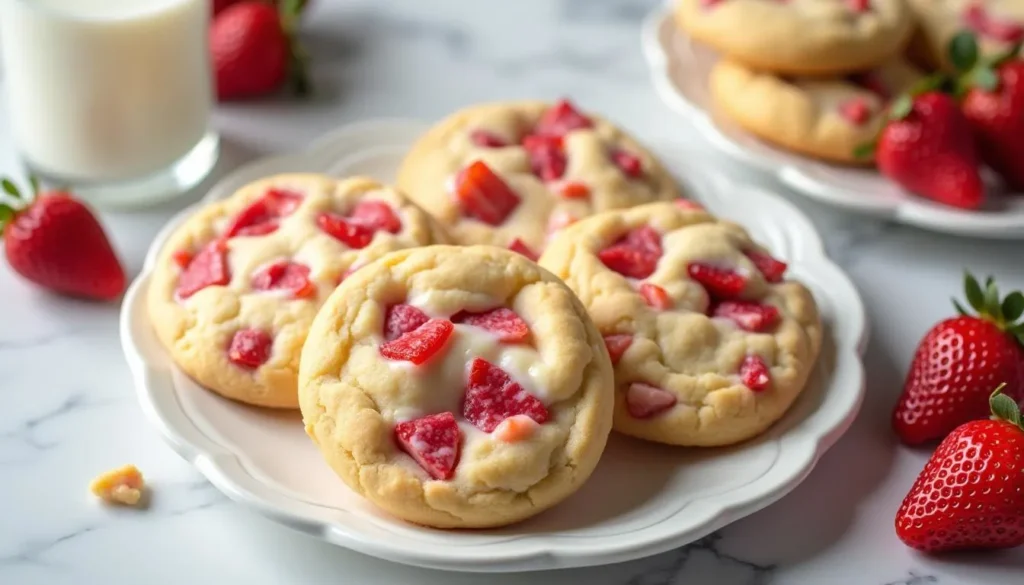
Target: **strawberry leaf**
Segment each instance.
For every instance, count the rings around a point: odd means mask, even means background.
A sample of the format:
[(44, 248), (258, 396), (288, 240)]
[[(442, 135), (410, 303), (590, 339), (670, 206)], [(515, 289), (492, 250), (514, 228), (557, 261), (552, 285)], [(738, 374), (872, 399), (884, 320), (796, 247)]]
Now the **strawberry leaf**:
[(906, 117), (912, 111), (913, 103), (911, 96), (907, 95), (901, 95), (892, 102), (889, 109), (889, 118), (892, 120), (900, 120)]
[(875, 142), (868, 142), (855, 147), (853, 151), (853, 156), (858, 159), (870, 159), (874, 157), (877, 146)]
[(970, 313), (964, 309), (957, 299), (953, 298), (952, 302), (959, 315), (966, 316), (970, 315)]
[(951, 63), (955, 66), (957, 70), (964, 72), (969, 71), (978, 62), (978, 45), (973, 33), (967, 31), (963, 31), (954, 36), (949, 45), (949, 56)]
[(990, 408), (994, 417), (997, 419), (1007, 421), (1022, 429), (1022, 416), (1018, 404), (1010, 397), (1002, 393), (1006, 385), (1005, 383), (999, 385), (990, 397)]
[(0, 203), (0, 234), (2, 234), (4, 228), (7, 224), (15, 215), (15, 210), (9, 206)]
[(999, 292), (992, 276), (989, 276), (985, 282), (985, 297), (984, 312), (987, 314), (998, 318), (1001, 313)]
[(965, 273), (964, 282), (964, 288), (967, 300), (970, 306), (978, 312), (983, 312), (985, 305), (985, 296), (977, 280), (969, 273)]
[(1009, 323), (1015, 323), (1024, 313), (1024, 294), (1018, 291), (1014, 291), (1007, 296), (1003, 301), (1001, 307), (1002, 316), (1005, 321)]
[(981, 67), (974, 70), (970, 75), (970, 85), (977, 88), (987, 91), (993, 91), (997, 89), (999, 82), (998, 76), (994, 70), (987, 67)]
[(15, 184), (8, 179), (4, 178), (5, 179), (0, 179), (0, 183), (4, 192), (13, 197), (17, 199), (21, 199), (21, 194), (19, 190)]
[(29, 181), (33, 196), (38, 196), (40, 192), (40, 183), (38, 179), (35, 175), (29, 175)]

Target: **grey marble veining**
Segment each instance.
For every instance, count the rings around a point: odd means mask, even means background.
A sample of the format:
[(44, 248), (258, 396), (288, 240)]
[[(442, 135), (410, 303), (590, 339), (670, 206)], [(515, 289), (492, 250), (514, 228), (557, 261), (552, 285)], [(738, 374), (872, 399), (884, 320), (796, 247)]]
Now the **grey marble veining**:
[[(234, 505), (168, 449), (139, 413), (117, 339), (117, 309), (39, 294), (0, 269), (0, 296), (6, 309), (0, 333), (0, 478), (0, 585), (246, 583), (251, 585), (365, 583), (588, 585), (997, 585), (1020, 582), (1024, 551), (930, 559), (907, 550), (895, 537), (891, 522), (901, 499), (928, 455), (898, 446), (888, 429), (888, 416), (917, 339), (930, 325), (950, 312), (948, 297), (957, 293), (963, 267), (999, 277), (1004, 288), (1024, 287), (1019, 244), (963, 240), (845, 215), (792, 194), (788, 197), (815, 221), (831, 254), (852, 276), (868, 307), (873, 338), (866, 357), (869, 391), (862, 415), (804, 483), (778, 503), (685, 548), (646, 559), (606, 567), (486, 577), (418, 569), (383, 562), (299, 535)], [(639, 23), (655, 3), (649, 0), (532, 0), (519, 2), (318, 0), (307, 19), (304, 36), (312, 55), (319, 94), (307, 104), (273, 100), (222, 107), (216, 119), (228, 149), (220, 172), (257, 155), (300, 148), (332, 126), (370, 117), (399, 116), (433, 119), (470, 102), (570, 95), (587, 108), (602, 111), (647, 142), (692, 142), (695, 138), (652, 93), (639, 47)], [(85, 489), (95, 472), (127, 462), (139, 464), (154, 488), (145, 512), (104, 509), (93, 504)], [(153, 233), (192, 196), (157, 209), (103, 216), (129, 269), (137, 271)], [(11, 173), (16, 167), (5, 111), (0, 116), (0, 169)], [(778, 186), (708, 153), (720, 170), (777, 190)]]

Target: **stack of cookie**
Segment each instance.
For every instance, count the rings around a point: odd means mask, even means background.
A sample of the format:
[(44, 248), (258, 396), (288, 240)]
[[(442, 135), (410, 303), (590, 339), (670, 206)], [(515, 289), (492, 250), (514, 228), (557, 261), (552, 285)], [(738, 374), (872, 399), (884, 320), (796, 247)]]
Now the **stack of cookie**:
[(208, 389), (235, 400), (264, 407), (301, 408), (306, 431), (347, 486), (401, 519), (442, 528), (501, 526), (530, 517), (568, 497), (586, 481), (602, 456), (611, 430), (671, 446), (719, 446), (754, 438), (782, 416), (803, 389), (821, 346), (821, 328), (815, 303), (805, 286), (785, 278), (786, 264), (774, 258), (737, 225), (717, 219), (686, 199), (657, 159), (618, 128), (565, 102), (552, 105), (532, 102), (471, 107), (441, 122), (417, 141), (400, 168), (398, 190), (364, 178), (338, 180), (313, 174), (268, 177), (194, 214), (166, 243), (149, 290), (150, 313), (159, 336), (179, 366)]

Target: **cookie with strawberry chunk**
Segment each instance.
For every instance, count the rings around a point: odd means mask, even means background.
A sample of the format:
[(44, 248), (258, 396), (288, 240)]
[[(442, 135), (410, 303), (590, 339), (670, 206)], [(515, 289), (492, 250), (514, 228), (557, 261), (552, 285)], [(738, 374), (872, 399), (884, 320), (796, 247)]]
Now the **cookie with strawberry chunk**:
[(676, 0), (675, 21), (690, 37), (713, 48), (728, 58), (757, 70), (787, 75), (829, 76), (847, 74), (879, 66), (900, 53), (909, 40), (915, 22), (904, 0)]
[(711, 70), (709, 86), (716, 110), (745, 130), (769, 142), (799, 153), (830, 161), (851, 164), (872, 164), (871, 157), (859, 158), (855, 155), (857, 147), (873, 141), (884, 124), (886, 107), (889, 101), (906, 91), (922, 77), (921, 73), (901, 59), (895, 59), (873, 70), (841, 78), (822, 79), (804, 78), (787, 78), (753, 70), (731, 60), (720, 60)]
[(419, 524), (442, 528), (474, 528), (506, 525), (532, 516), (567, 498), (586, 481), (600, 458), (612, 425), (612, 368), (602, 338), (582, 305), (563, 282), (519, 254), (490, 246), (432, 246), (392, 253), (357, 271), (332, 294), (314, 321), (300, 360), (299, 395), (306, 430), (333, 469), (349, 487), (396, 517)]
[(919, 23), (917, 30), (910, 47), (911, 54), (926, 66), (953, 70), (949, 52), (950, 42), (957, 33), (965, 31), (973, 32), (978, 40), (980, 54), (985, 57), (992, 57), (1003, 54), (1019, 43), (1024, 42), (1024, 3), (1017, 0), (907, 0)]
[(733, 444), (758, 435), (781, 417), (803, 389), (820, 350), (822, 330), (815, 301), (805, 286), (785, 278), (787, 266), (753, 241), (741, 226), (719, 220), (702, 211), (668, 203), (655, 203), (627, 210), (608, 212), (576, 223), (554, 240), (539, 262), (563, 280), (577, 293), (603, 336), (615, 370), (615, 431), (652, 441), (683, 446), (713, 446)]
[(533, 258), (541, 252), (550, 234), (592, 213), (680, 197), (675, 180), (645, 148), (612, 124), (563, 100), (554, 104), (539, 102), (514, 102), (477, 105), (456, 112), (432, 128), (414, 145), (399, 169), (398, 185), (447, 228), (456, 242), (464, 245), (487, 244), (508, 248)]
[(179, 367), (203, 386), (227, 398), (265, 407), (297, 408), (298, 357), (309, 326), (322, 302), (351, 271), (391, 251), (447, 241), (442, 229), (423, 211), (394, 189), (365, 178), (340, 180), (313, 174), (278, 175), (247, 185), (226, 199), (202, 207), (176, 229), (168, 239), (156, 261), (148, 292), (148, 308), (156, 333)]

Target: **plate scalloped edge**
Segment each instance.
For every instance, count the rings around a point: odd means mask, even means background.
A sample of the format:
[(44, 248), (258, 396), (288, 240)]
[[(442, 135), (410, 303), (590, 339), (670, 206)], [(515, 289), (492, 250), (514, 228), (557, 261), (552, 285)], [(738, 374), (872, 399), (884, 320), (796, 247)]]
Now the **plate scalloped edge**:
[(721, 130), (707, 111), (687, 97), (676, 85), (671, 76), (672, 61), (663, 37), (668, 27), (674, 27), (670, 0), (665, 4), (656, 6), (643, 21), (641, 36), (642, 51), (648, 64), (654, 89), (661, 100), (682, 116), (716, 149), (746, 165), (773, 176), (786, 186), (801, 194), (827, 204), (947, 234), (994, 239), (1024, 239), (1024, 195), (1019, 202), (1011, 202), (1006, 211), (986, 211), (968, 212), (944, 206), (910, 194), (879, 176), (874, 176), (850, 185), (841, 185), (825, 179), (806, 169), (835, 169), (832, 165), (821, 163), (782, 151), (766, 144), (756, 149), (763, 153), (753, 152)]
[[(135, 328), (146, 319), (144, 297), (156, 253), (169, 234), (195, 207), (182, 211), (155, 237), (142, 271), (129, 288), (122, 306), (120, 329), (122, 345), (144, 413), (170, 445), (228, 497), (282, 524), (356, 551), (405, 564), (456, 571), (495, 572), (551, 569), (614, 563), (657, 554), (690, 543), (781, 498), (798, 485), (853, 422), (864, 396), (864, 373), (860, 357), (868, 340), (863, 302), (847, 276), (826, 257), (819, 235), (803, 214), (783, 198), (752, 187), (739, 185), (721, 175), (705, 175), (695, 167), (686, 169), (685, 186), (712, 210), (742, 201), (736, 208), (759, 207), (785, 219), (786, 229), (768, 233), (769, 246), (795, 264), (793, 268), (826, 283), (830, 302), (842, 298), (843, 306), (831, 328), (835, 351), (830, 394), (840, 394), (844, 401), (831, 409), (829, 419), (817, 422), (813, 429), (802, 423), (779, 437), (780, 458), (765, 474), (748, 484), (692, 502), (657, 524), (636, 530), (626, 540), (605, 536), (520, 536), (470, 548), (421, 543), (413, 549), (398, 550), (367, 539), (365, 533), (350, 531), (342, 521), (347, 513), (297, 499), (271, 488), (253, 476), (236, 453), (207, 436), (185, 414), (175, 394), (168, 363), (151, 363), (137, 347)], [(230, 174), (215, 186), (203, 202), (221, 197), (248, 181), (275, 172), (344, 169), (346, 160), (358, 160), (372, 154), (373, 149), (351, 148), (364, 135), (383, 142), (384, 148), (408, 143), (424, 127), (418, 122), (392, 120), (365, 122), (335, 130), (304, 153), (255, 161)], [(682, 514), (687, 514), (686, 531), (664, 528)], [(676, 154), (671, 160), (688, 160)]]

